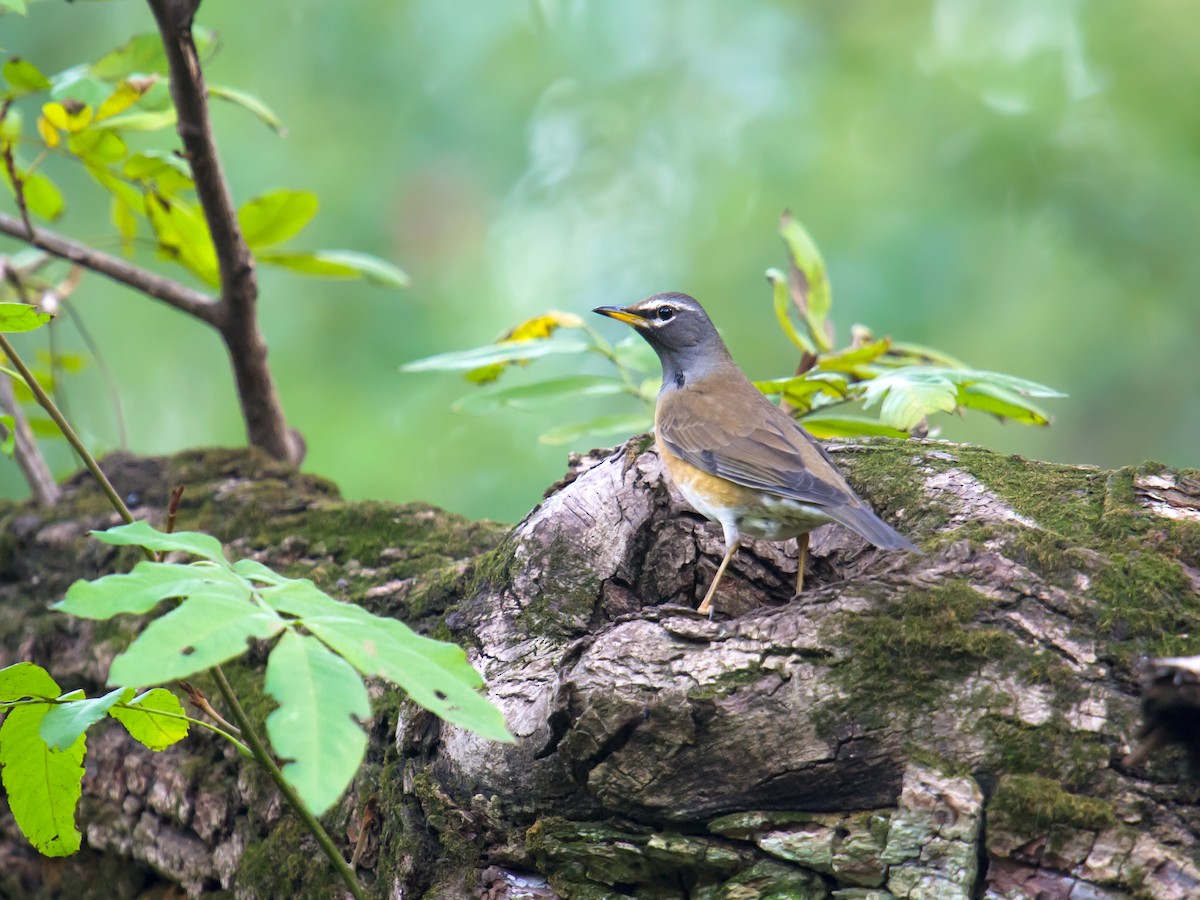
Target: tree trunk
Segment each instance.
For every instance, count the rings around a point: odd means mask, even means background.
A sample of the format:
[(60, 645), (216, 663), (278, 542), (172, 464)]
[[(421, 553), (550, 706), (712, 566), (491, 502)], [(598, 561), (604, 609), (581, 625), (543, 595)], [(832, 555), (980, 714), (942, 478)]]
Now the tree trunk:
[[(427, 506), (340, 502), (331, 486), (248, 452), (214, 452), (110, 463), (118, 491), (136, 494), (138, 513), (160, 521), (171, 485), (188, 484), (179, 527), (210, 530), (246, 554), (434, 634), (465, 643), (519, 741), (494, 745), (438, 721), (388, 690), (377, 690), (368, 761), (347, 797), (324, 821), (349, 855), (358, 841), (360, 875), (381, 898), (719, 898), (1192, 897), (1200, 894), (1196, 792), (1178, 752), (1122, 763), (1137, 742), (1139, 659), (1193, 652), (1200, 629), (1200, 476), (1151, 464), (1111, 472), (1027, 461), (934, 441), (874, 441), (830, 447), (835, 459), (871, 506), (922, 547), (924, 554), (883, 554), (836, 525), (814, 533), (804, 596), (791, 602), (795, 545), (752, 542), (738, 554), (720, 590), (713, 621), (692, 612), (723, 554), (720, 530), (690, 511), (664, 482), (656, 454), (640, 440), (574, 460), (569, 474), (516, 529), (466, 521)], [(118, 728), (90, 736), (82, 824), (87, 850), (70, 860), (41, 860), (1, 818), (0, 895), (161, 897), (172, 883), (195, 895), (224, 888), (239, 897), (338, 896), (334, 879), (264, 778), (206, 735), (157, 755), (134, 747)], [(33, 658), (68, 688), (95, 690), (136, 624), (94, 625), (46, 611), (72, 581), (128, 564), (127, 557), (84, 537), (86, 529), (110, 524), (90, 483), (73, 483), (56, 513), (11, 506), (0, 521), (0, 666)], [(253, 666), (230, 672), (241, 693), (259, 695)]]

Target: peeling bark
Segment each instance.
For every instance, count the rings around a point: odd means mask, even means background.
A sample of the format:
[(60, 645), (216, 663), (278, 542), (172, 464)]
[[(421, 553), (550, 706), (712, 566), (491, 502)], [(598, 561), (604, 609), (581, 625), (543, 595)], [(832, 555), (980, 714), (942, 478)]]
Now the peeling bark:
[[(804, 597), (789, 603), (796, 565), (795, 545), (751, 542), (735, 557), (708, 621), (692, 611), (722, 557), (720, 530), (690, 511), (664, 482), (656, 455), (637, 442), (574, 460), (569, 476), (514, 530), (464, 521), (428, 507), (341, 503), (330, 486), (249, 454), (189, 455), (117, 465), (114, 481), (156, 519), (175, 480), (188, 482), (180, 527), (212, 529), (239, 553), (314, 579), (334, 593), (465, 643), (519, 741), (498, 746), (444, 724), (379, 686), (368, 761), (352, 790), (325, 822), (380, 897), (715, 898), (1191, 897), (1200, 893), (1196, 791), (1179, 751), (1126, 760), (1138, 735), (1138, 660), (1183, 655), (1200, 629), (1200, 477), (1152, 465), (1111, 471), (1039, 463), (934, 441), (864, 442), (830, 448), (859, 493), (925, 550), (921, 555), (883, 554), (836, 525), (814, 533)], [(1, 819), (0, 891), (51, 894), (53, 878), (88, 886), (114, 858), (126, 861), (104, 896), (149, 896), (166, 882), (195, 895), (222, 888), (242, 897), (333, 895), (337, 889), (266, 781), (207, 736), (160, 755), (134, 750), (115, 729), (90, 740), (83, 821), (89, 850), (75, 860), (40, 862)], [(13, 508), (0, 519), (0, 665), (32, 657), (69, 686), (95, 687), (132, 629), (100, 629), (44, 611), (72, 579), (110, 570), (123, 560), (83, 536), (106, 519), (87, 485), (76, 484), (56, 520), (31, 508)], [(247, 668), (233, 673), (243, 693), (257, 676)]]

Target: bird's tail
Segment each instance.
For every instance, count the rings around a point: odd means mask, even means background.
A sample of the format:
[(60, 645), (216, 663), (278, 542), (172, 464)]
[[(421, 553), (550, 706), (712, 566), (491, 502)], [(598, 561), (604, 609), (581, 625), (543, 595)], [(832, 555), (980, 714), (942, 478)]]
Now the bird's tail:
[(825, 511), (835, 521), (856, 532), (875, 546), (885, 550), (906, 551), (919, 550), (913, 543), (873, 513), (865, 504), (855, 505)]

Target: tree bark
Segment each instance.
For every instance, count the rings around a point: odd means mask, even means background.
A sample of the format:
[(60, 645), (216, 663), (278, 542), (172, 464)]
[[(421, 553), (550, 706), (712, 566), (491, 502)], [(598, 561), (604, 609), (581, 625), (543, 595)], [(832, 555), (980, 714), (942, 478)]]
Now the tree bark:
[[(1187, 653), (1200, 629), (1200, 476), (1149, 464), (1112, 471), (1038, 463), (933, 441), (871, 441), (830, 448), (867, 502), (921, 546), (923, 555), (883, 554), (835, 525), (814, 533), (804, 596), (791, 602), (795, 546), (752, 541), (733, 561), (710, 621), (692, 611), (722, 556), (721, 531), (682, 505), (644, 439), (574, 460), (568, 476), (514, 530), (459, 519), (430, 507), (341, 502), (331, 487), (251, 453), (186, 454), (172, 459), (116, 461), (112, 480), (158, 520), (175, 481), (188, 484), (179, 527), (209, 529), (246, 554), (468, 647), (518, 741), (494, 745), (443, 723), (380, 687), (367, 763), (327, 825), (380, 897), (719, 898), (1192, 897), (1200, 891), (1195, 790), (1178, 751), (1124, 761), (1137, 744), (1139, 659)], [(90, 738), (84, 809), (85, 853), (66, 861), (41, 861), (1, 819), (0, 892), (46, 896), (71, 884), (83, 896), (149, 896), (170, 882), (195, 895), (223, 888), (240, 897), (335, 896), (335, 884), (266, 781), (205, 735), (160, 755), (138, 750), (112, 728)], [(76, 577), (93, 577), (125, 560), (84, 533), (107, 524), (89, 484), (75, 483), (60, 514), (13, 506), (0, 519), (0, 666), (30, 658), (48, 667), (64, 687), (95, 688), (130, 633), (67, 619), (44, 609)], [(245, 693), (258, 677), (245, 667), (231, 675)]]

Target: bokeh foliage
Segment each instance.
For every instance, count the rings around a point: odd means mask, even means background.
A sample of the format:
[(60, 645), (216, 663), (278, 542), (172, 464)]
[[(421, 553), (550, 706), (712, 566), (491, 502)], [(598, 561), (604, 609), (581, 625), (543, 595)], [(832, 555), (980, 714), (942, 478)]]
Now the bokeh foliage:
[[(1136, 10), (1106, 2), (986, 4), (957, 0), (867, 8), (754, 0), (742, 4), (533, 2), (481, 5), (470, 18), (435, 0), (342, 5), (300, 0), (286, 7), (207, 0), (199, 21), (221, 39), (209, 77), (264, 98), (289, 132), (284, 139), (232, 104), (214, 110), (218, 138), (239, 203), (285, 185), (321, 196), (321, 213), (306, 234), (315, 246), (353, 246), (405, 264), (415, 287), (398, 296), (263, 273), (263, 316), (286, 410), (309, 440), (309, 468), (337, 479), (351, 496), (427, 499), (467, 513), (511, 519), (525, 512), (562, 467), (562, 450), (532, 440), (563, 420), (553, 408), (468, 419), (447, 409), (463, 391), (449, 378), (397, 376), (397, 364), (445, 349), (484, 344), (509, 325), (551, 308), (577, 314), (672, 288), (704, 301), (752, 378), (767, 379), (795, 367), (795, 349), (777, 330), (759, 278), (778, 258), (773, 222), (788, 205), (819, 239), (836, 289), (839, 327), (867, 321), (875, 332), (941, 348), (981, 369), (1019, 374), (1070, 393), (1050, 430), (1001, 427), (983, 417), (947, 422), (943, 434), (1037, 457), (1114, 466), (1149, 457), (1188, 466), (1200, 444), (1200, 367), (1189, 364), (1200, 325), (1200, 261), (1189, 245), (1200, 227), (1200, 108), (1194, 103), (1200, 19), (1172, 0), (1149, 0)], [(241, 440), (241, 427), (221, 349), (189, 322), (89, 277), (79, 294), (126, 398), (132, 446), (149, 451)], [(151, 26), (141, 3), (31, 4), (28, 17), (4, 16), (0, 45), (52, 72), (95, 57)], [(111, 447), (117, 441), (102, 387), (80, 379), (73, 398), (91, 440)], [(67, 208), (60, 228), (85, 239), (109, 234), (106, 205)], [(603, 374), (603, 360), (583, 372), (565, 357), (538, 362), (562, 377)], [(69, 199), (87, 176), (54, 170)], [(620, 414), (622, 400), (597, 398), (598, 414)], [(7, 493), (20, 491), (13, 471), (3, 469)]]

